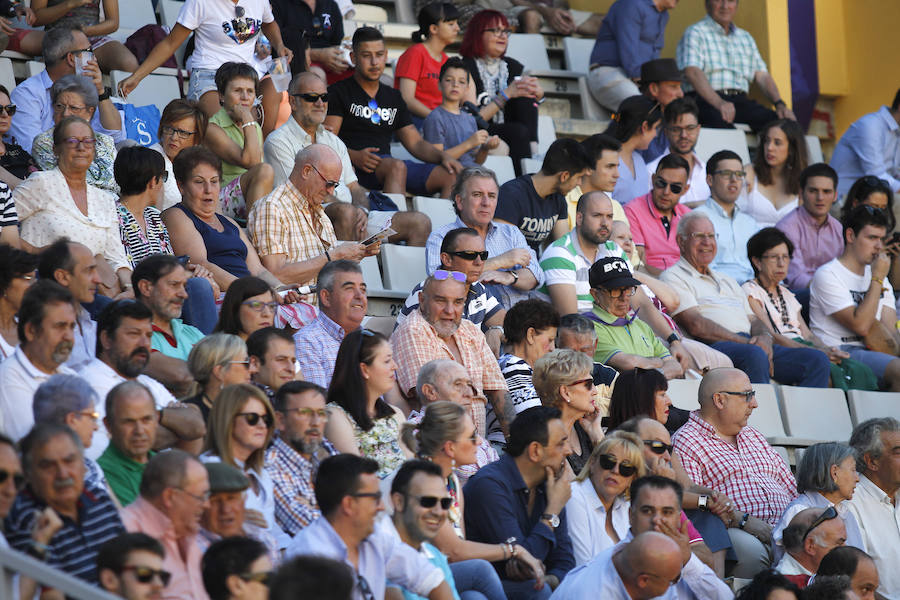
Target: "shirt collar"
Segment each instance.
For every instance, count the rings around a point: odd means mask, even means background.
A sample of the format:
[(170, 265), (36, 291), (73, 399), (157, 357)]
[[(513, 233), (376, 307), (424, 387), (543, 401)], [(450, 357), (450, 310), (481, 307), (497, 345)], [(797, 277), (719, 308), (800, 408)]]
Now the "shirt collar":
[[(457, 214), (457, 218), (452, 229), (469, 227), (471, 226), (462, 221), (461, 217)], [(491, 237), (491, 235), (497, 230), (497, 226), (492, 219), (488, 228), (487, 237)]]
[(704, 17), (704, 21), (706, 21), (708, 26), (712, 28), (717, 32), (723, 35), (729, 35), (734, 33), (737, 29), (733, 22), (729, 26), (728, 32), (726, 33), (721, 25), (717, 22), (708, 14)]
[(696, 278), (701, 278), (708, 277), (714, 280), (718, 284), (719, 281), (715, 274), (715, 271), (709, 266), (709, 274), (702, 273), (683, 257), (680, 257), (675, 266), (679, 266), (686, 271), (689, 276)]
[(724, 208), (715, 201), (711, 195), (704, 204), (703, 207), (715, 211), (716, 214), (724, 219), (735, 220), (741, 211), (740, 207), (735, 202), (732, 213), (730, 217), (726, 214)]
[(45, 69), (39, 74), (39, 78), (41, 83), (45, 89), (49, 90), (52, 86), (54, 82), (50, 79), (49, 75)]
[(290, 462), (295, 462), (302, 465), (309, 464), (309, 461), (293, 448), (290, 444), (283, 440), (280, 434), (276, 434), (272, 443), (272, 448), (278, 453), (284, 455), (284, 458)]
[[(110, 442), (103, 454), (108, 454), (125, 468), (131, 471), (143, 471), (147, 463), (141, 463), (127, 456), (118, 449), (114, 444)], [(152, 457), (155, 453), (150, 450), (148, 457)]]
[(14, 354), (22, 368), (31, 379), (42, 381), (51, 376), (52, 374), (45, 373), (32, 364), (23, 350), (21, 345), (17, 345), (15, 349)]
[(175, 538), (175, 531), (174, 526), (170, 518), (142, 496), (138, 496), (138, 498), (127, 508), (135, 511), (139, 517), (143, 530), (154, 538), (155, 536)]
[(891, 113), (890, 109), (886, 106), (882, 106), (877, 113), (880, 115), (887, 125), (889, 130), (896, 132), (900, 127), (895, 119)]
[(821, 225), (816, 222), (814, 218), (800, 202), (796, 208), (797, 212), (797, 216), (801, 223), (813, 229), (819, 229), (827, 227), (829, 225), (830, 219), (832, 219), (831, 215), (827, 215), (825, 221)]
[(346, 335), (345, 330), (339, 325), (327, 316), (321, 309), (318, 314), (318, 318), (323, 329), (332, 337), (336, 340), (342, 341)]
[(866, 476), (860, 473), (858, 487), (860, 487), (873, 497), (878, 501), (889, 505), (893, 508), (894, 504), (890, 496), (873, 482)]

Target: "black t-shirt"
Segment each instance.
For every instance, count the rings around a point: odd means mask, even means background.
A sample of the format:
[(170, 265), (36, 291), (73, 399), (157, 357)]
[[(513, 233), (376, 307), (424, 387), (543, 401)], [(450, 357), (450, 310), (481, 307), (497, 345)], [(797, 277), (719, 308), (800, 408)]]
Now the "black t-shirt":
[(568, 207), (564, 196), (555, 192), (543, 199), (539, 196), (534, 186), (530, 175), (524, 175), (505, 183), (500, 187), (495, 218), (514, 224), (520, 229), (529, 244), (535, 251), (539, 251), (541, 243), (549, 236), (557, 220), (568, 220)]
[(5, 142), (6, 152), (0, 158), (0, 165), (16, 177), (20, 179), (25, 179), (33, 172), (40, 170), (31, 155), (20, 146), (12, 142)]
[(349, 149), (360, 150), (369, 147), (377, 147), (380, 154), (390, 154), (390, 143), (394, 132), (412, 123), (409, 111), (399, 91), (380, 83), (375, 98), (371, 98), (361, 87), (354, 76), (332, 84), (328, 90), (329, 94), (328, 115), (340, 116), (343, 120), (339, 132), (339, 136)]
[[(310, 47), (316, 49), (340, 45), (344, 36), (343, 19), (335, 0), (315, 0), (315, 10), (311, 10), (305, 0), (270, 0), (274, 18), (280, 29), (284, 44), (297, 56), (302, 56), (301, 35), (306, 32)], [(303, 60), (294, 60), (291, 66), (299, 68)]]

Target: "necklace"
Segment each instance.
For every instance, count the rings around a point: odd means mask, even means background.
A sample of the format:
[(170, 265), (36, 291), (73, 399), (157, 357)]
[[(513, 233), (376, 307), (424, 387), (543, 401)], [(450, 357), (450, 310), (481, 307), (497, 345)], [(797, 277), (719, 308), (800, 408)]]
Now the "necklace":
[(784, 297), (779, 285), (776, 284), (777, 302), (775, 297), (772, 292), (765, 288), (757, 277), (756, 281), (766, 292), (771, 302), (776, 308), (781, 316), (782, 326), (787, 329), (791, 329), (792, 327), (790, 322), (790, 318)]

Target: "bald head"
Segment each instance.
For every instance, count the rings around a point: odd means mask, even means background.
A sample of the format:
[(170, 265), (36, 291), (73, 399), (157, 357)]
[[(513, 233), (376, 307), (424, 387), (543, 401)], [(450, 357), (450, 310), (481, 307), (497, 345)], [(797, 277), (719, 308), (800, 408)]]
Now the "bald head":
[(301, 168), (308, 164), (319, 166), (325, 163), (336, 163), (340, 169), (341, 162), (340, 158), (333, 149), (323, 144), (311, 144), (298, 152), (295, 157), (295, 168)]
[(294, 186), (311, 205), (316, 206), (323, 204), (331, 199), (334, 192), (342, 177), (342, 163), (336, 152), (327, 146), (320, 144), (313, 144), (304, 148), (297, 153), (294, 166), (289, 179)]
[(317, 74), (309, 71), (304, 71), (294, 76), (291, 81), (289, 87), (289, 93), (292, 94), (306, 93), (310, 91), (310, 88), (314, 87), (321, 83), (324, 88), (325, 84)]
[(783, 531), (783, 544), (786, 551), (811, 572), (816, 572), (822, 560), (827, 553), (834, 548), (845, 544), (847, 535), (845, 526), (842, 519), (835, 513), (825, 514), (831, 508), (809, 508), (800, 512), (792, 518), (789, 524)]
[(647, 600), (664, 594), (681, 573), (682, 561), (681, 549), (673, 539), (661, 533), (650, 531), (637, 535), (614, 559), (614, 564), (630, 595), (635, 600)]
[(735, 381), (739, 380), (746, 377), (743, 371), (735, 368), (718, 368), (708, 371), (702, 378), (698, 393), (698, 399), (701, 406), (709, 404), (712, 399), (713, 394), (725, 389), (731, 389), (729, 386)]

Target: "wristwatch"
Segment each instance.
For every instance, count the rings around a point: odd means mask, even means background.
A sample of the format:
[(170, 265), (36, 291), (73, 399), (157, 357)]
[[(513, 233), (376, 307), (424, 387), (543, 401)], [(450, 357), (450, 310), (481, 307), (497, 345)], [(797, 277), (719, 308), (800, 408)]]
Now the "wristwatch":
[(98, 95), (98, 101), (103, 101), (109, 99), (112, 94), (112, 91), (110, 87), (105, 87), (103, 93)]
[(556, 529), (560, 524), (560, 520), (558, 514), (549, 513), (545, 513), (541, 515), (541, 519), (548, 522), (551, 528)]
[(707, 511), (709, 509), (708, 505), (709, 499), (708, 495), (699, 495), (697, 505), (698, 503), (698, 509), (703, 511)]
[(669, 344), (673, 343), (675, 341), (680, 341), (680, 337), (676, 334), (678, 333), (673, 332), (666, 338), (666, 342)]
[(518, 281), (519, 277), (517, 270), (513, 269), (514, 270), (507, 271), (513, 276), (514, 280), (511, 285), (515, 285)]

